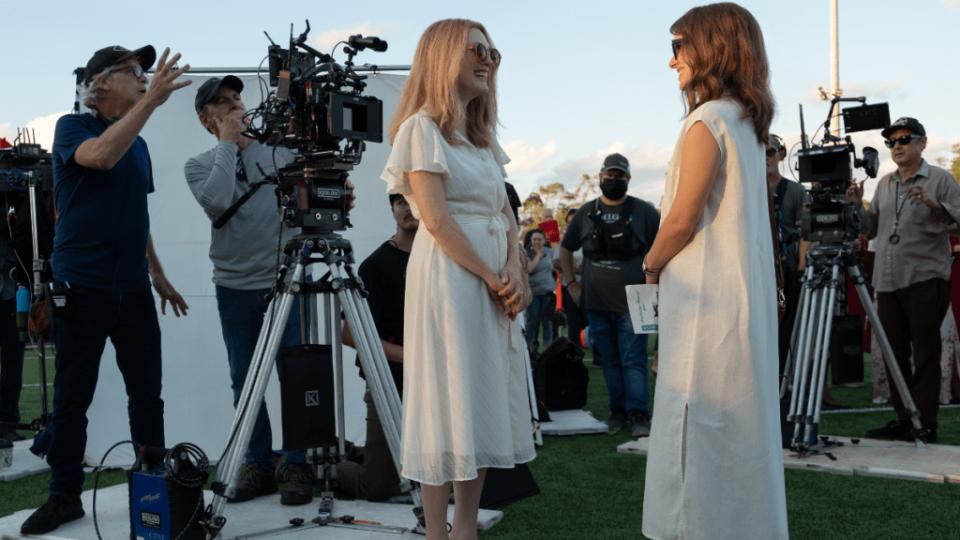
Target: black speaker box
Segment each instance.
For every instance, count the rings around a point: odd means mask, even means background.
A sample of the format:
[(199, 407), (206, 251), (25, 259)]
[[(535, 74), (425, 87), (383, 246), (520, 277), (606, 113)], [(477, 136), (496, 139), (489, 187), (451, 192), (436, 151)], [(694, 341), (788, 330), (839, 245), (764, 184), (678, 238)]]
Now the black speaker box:
[(335, 401), (332, 348), (328, 345), (300, 345), (280, 349), (278, 368), (281, 390), (283, 441), (283, 450), (288, 451), (337, 446), (337, 441), (335, 425)]
[(833, 323), (833, 328), (831, 332), (830, 355), (831, 380), (832, 384), (864, 383), (864, 364), (862, 340), (863, 332), (862, 321), (858, 315), (834, 316)]

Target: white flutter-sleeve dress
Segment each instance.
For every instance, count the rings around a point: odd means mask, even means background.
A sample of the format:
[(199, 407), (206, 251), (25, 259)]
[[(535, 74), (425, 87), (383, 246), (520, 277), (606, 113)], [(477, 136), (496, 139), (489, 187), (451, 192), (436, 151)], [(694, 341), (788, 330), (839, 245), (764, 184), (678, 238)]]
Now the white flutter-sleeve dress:
[[(403, 433), (402, 476), (430, 485), (476, 478), (481, 467), (509, 468), (535, 458), (520, 325), (500, 314), (487, 292), (486, 282), (454, 261), (423, 226), (418, 228), (408, 265), (405, 291)], [(448, 211), (464, 232), (479, 256), (497, 273), (507, 264), (508, 221), (502, 212), (506, 198), (504, 165), (510, 160), (498, 144), (491, 149), (478, 149), (461, 136), (461, 145), (449, 145), (424, 109), (403, 122), (396, 136), (391, 154), (381, 178), (388, 183), (388, 192), (404, 194), (416, 219), (422, 217), (410, 187), (408, 174), (417, 171), (430, 171), (442, 177)]]
[(662, 216), (668, 216), (677, 193), (684, 137), (692, 125), (701, 120), (714, 136), (721, 151), (720, 171), (692, 238), (665, 267), (660, 278), (660, 358), (646, 472), (642, 532), (653, 540), (780, 540), (788, 538), (783, 466), (779, 427), (776, 289), (766, 182), (764, 148), (757, 140), (751, 120), (740, 119), (742, 108), (736, 101), (726, 98), (705, 103), (688, 116), (675, 149), (662, 203)]

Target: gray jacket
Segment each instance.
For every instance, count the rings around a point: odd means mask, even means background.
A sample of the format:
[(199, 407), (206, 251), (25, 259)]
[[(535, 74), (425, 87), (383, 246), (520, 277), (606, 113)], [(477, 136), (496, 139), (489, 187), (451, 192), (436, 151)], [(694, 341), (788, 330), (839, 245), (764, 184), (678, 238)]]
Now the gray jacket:
[[(214, 267), (213, 281), (216, 285), (237, 290), (269, 289), (276, 277), (276, 258), (278, 235), (282, 234), (282, 244), (301, 231), (282, 225), (273, 186), (262, 186), (221, 229), (214, 229), (211, 222), (211, 243), (209, 255)], [(294, 155), (288, 149), (268, 147), (256, 142), (251, 143), (241, 154), (247, 177), (246, 181), (238, 180), (236, 172), (238, 145), (229, 141), (220, 141), (216, 147), (190, 159), (185, 166), (185, 176), (189, 187), (212, 223), (257, 182), (263, 180), (256, 163), (268, 174), (274, 171), (274, 161), (279, 169), (294, 160)]]

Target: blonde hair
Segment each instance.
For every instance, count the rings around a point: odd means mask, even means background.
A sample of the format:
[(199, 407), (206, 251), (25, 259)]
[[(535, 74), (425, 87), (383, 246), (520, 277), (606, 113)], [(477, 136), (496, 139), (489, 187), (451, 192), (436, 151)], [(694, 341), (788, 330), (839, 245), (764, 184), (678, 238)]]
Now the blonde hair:
[[(452, 145), (461, 144), (454, 134), (464, 119), (458, 99), (457, 84), (462, 58), (466, 51), (468, 34), (471, 29), (478, 28), (492, 45), (492, 41), (483, 25), (477, 22), (463, 19), (448, 19), (436, 22), (429, 26), (421, 37), (415, 53), (409, 77), (404, 87), (390, 125), (389, 137), (392, 144), (402, 123), (425, 106), (430, 117), (438, 127), (445, 140)], [(476, 148), (489, 148), (493, 146), (496, 135), (497, 111), (496, 88), (497, 66), (492, 66), (488, 80), (489, 92), (472, 100), (466, 106), (466, 137)]]

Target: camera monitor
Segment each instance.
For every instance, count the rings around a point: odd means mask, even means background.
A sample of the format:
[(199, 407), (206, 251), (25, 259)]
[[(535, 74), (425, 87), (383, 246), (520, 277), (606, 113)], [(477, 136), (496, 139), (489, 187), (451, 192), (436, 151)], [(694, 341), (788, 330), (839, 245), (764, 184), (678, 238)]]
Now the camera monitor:
[(887, 103), (878, 103), (880, 104), (866, 105), (843, 109), (842, 113), (844, 120), (845, 132), (849, 133), (879, 129), (883, 129), (890, 126), (890, 121), (889, 108)]

